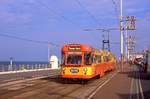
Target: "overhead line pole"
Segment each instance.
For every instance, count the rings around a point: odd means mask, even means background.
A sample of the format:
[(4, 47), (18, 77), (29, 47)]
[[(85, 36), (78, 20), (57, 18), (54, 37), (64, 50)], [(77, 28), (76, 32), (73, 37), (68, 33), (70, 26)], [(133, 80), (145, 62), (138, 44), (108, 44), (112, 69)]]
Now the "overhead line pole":
[(124, 28), (123, 27), (123, 1), (121, 0), (120, 3), (120, 50), (121, 64), (121, 71), (123, 69), (123, 65), (124, 55), (123, 57), (124, 51), (124, 47), (123, 44), (124, 46), (123, 37), (124, 39), (123, 35), (124, 37), (123, 32)]
[(128, 58), (129, 60), (128, 55), (128, 30), (126, 28), (126, 37), (125, 38), (126, 44), (125, 48), (126, 46), (126, 60), (128, 63)]

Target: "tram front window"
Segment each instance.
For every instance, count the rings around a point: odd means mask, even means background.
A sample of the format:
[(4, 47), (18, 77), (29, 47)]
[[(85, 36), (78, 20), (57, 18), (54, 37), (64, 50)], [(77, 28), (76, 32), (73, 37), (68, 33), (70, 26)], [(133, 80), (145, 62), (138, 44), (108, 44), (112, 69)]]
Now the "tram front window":
[(80, 55), (69, 55), (67, 58), (67, 64), (81, 64), (82, 60), (82, 56)]
[(91, 53), (87, 52), (85, 52), (84, 55), (84, 64), (87, 65), (91, 65), (92, 63)]

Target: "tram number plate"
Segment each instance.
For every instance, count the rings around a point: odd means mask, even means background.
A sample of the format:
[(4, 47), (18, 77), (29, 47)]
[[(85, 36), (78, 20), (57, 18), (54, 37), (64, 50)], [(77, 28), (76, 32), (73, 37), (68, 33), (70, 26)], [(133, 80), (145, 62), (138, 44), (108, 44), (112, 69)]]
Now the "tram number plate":
[(79, 69), (73, 68), (69, 70), (71, 71), (69, 72), (74, 73), (78, 73), (79, 71)]

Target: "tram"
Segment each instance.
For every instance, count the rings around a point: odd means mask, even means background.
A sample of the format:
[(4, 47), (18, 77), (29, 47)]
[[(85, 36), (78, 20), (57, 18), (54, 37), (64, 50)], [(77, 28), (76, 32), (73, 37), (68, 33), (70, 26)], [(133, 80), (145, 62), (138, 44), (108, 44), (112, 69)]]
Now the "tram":
[(80, 44), (66, 44), (62, 47), (61, 54), (62, 58), (60, 59), (62, 60), (61, 65), (61, 78), (70, 79), (90, 79), (96, 77), (100, 77), (104, 76), (104, 74), (108, 71), (114, 70), (115, 68), (116, 63), (116, 59), (115, 55), (108, 51), (106, 51), (95, 49), (92, 47), (88, 45)]

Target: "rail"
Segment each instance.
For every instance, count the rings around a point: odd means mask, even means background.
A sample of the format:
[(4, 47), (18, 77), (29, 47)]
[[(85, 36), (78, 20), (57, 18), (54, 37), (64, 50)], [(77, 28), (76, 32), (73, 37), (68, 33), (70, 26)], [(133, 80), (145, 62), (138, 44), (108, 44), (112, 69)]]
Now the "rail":
[(12, 73), (27, 72), (36, 71), (47, 70), (51, 69), (51, 65), (49, 64), (14, 64), (12, 65), (0, 64), (0, 74), (7, 74)]

